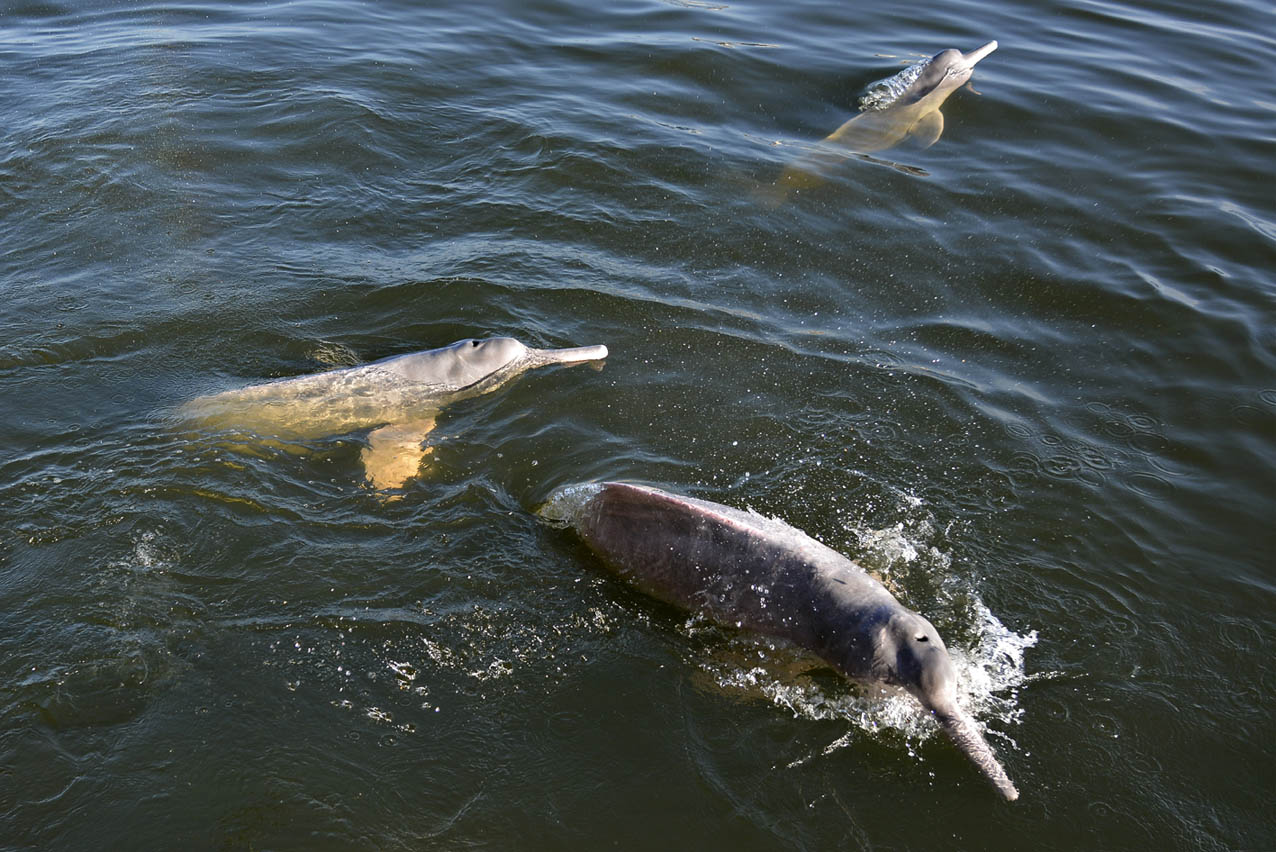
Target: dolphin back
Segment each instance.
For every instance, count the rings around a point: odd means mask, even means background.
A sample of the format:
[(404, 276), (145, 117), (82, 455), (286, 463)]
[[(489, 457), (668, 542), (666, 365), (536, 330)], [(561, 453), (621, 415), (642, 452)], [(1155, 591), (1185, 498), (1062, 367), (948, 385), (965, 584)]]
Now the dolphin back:
[(685, 610), (700, 612), (717, 622), (788, 639), (820, 655), (852, 678), (868, 676), (867, 664), (846, 659), (844, 638), (861, 630), (860, 619), (876, 622), (901, 607), (885, 588), (853, 562), (784, 522), (721, 505), (629, 483), (605, 483), (571, 520), (581, 538), (615, 573), (646, 594)]

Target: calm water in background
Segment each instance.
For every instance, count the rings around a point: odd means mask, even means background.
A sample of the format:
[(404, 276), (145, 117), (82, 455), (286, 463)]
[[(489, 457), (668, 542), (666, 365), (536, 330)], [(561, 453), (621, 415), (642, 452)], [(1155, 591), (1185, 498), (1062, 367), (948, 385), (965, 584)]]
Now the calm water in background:
[[(790, 3), (649, 2), (14, 4), (0, 5), (0, 447), (0, 843), (15, 848), (805, 849), (1263, 849), (1273, 847), (1276, 547), (1276, 144), (1276, 16), (1265, 2)], [(701, 625), (629, 592), (534, 510), (561, 485), (600, 478), (632, 478), (780, 516), (887, 575), (904, 601), (932, 617), (957, 654), (966, 693), (1024, 796), (1008, 807), (907, 704), (858, 693), (779, 647)], [(233, 450), (171, 429), (171, 407), (201, 392), (431, 347), (490, 332), (538, 345), (608, 344), (605, 369), (546, 370), (444, 412), (428, 472), (392, 503), (360, 486), (362, 434), (335, 436), (298, 452)], [(851, 114), (862, 86), (943, 47), (973, 48), (993, 37), (1002, 44), (946, 106), (947, 132), (932, 149), (888, 152), (927, 177), (851, 160), (822, 186), (773, 208), (758, 189)]]

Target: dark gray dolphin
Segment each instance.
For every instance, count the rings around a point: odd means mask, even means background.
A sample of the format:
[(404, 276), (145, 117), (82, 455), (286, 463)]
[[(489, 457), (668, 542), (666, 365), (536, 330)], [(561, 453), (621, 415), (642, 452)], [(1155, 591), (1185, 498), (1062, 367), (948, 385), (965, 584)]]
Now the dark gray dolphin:
[[(821, 170), (849, 155), (866, 155), (892, 148), (910, 137), (927, 148), (939, 139), (944, 129), (944, 119), (940, 108), (951, 94), (971, 78), (975, 65), (999, 46), (995, 40), (969, 53), (947, 49), (892, 76), (869, 86), (860, 103), (861, 111), (828, 136), (812, 153), (787, 168), (778, 179), (777, 190), (786, 194), (815, 186), (821, 181)], [(922, 171), (885, 163), (915, 173)], [(875, 162), (884, 163), (871, 157), (863, 157)]]
[(306, 440), (371, 429), (362, 458), (369, 482), (378, 489), (399, 487), (418, 473), (421, 461), (430, 450), (421, 444), (435, 425), (435, 416), (444, 405), (492, 391), (529, 369), (554, 364), (575, 364), (607, 358), (607, 347), (599, 345), (557, 350), (532, 349), (510, 337), (462, 340), (442, 348), (387, 358), (370, 364), (259, 384), (196, 398), (182, 407), (179, 415), (202, 428), (249, 433), (262, 438), (289, 441)]
[(722, 505), (633, 484), (610, 482), (597, 486), (583, 486), (550, 516), (569, 523), (586, 543), (611, 569), (643, 592), (678, 607), (697, 611), (724, 625), (742, 627), (788, 640), (818, 655), (844, 675), (858, 681), (897, 685), (912, 694), (1008, 801), (1019, 795), (970, 715), (957, 703), (954, 669), (942, 639), (928, 620), (901, 605), (883, 586), (852, 561), (783, 522)]

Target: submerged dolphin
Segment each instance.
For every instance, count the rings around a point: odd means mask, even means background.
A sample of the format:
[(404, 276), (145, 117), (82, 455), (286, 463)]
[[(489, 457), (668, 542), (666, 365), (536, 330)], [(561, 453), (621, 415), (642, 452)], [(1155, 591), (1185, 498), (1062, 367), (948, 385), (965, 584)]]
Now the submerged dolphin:
[(180, 415), (204, 428), (252, 433), (266, 439), (309, 440), (371, 428), (362, 457), (369, 483), (379, 489), (400, 487), (417, 474), (422, 459), (430, 450), (421, 444), (435, 425), (435, 416), (444, 405), (489, 392), (528, 370), (551, 364), (575, 364), (607, 358), (607, 347), (599, 345), (557, 350), (532, 349), (509, 337), (461, 340), (446, 347), (387, 358), (370, 364), (264, 383), (194, 399), (181, 408)]
[(865, 155), (888, 149), (911, 137), (926, 148), (939, 140), (944, 128), (944, 119), (940, 108), (951, 94), (971, 78), (975, 65), (999, 46), (995, 40), (967, 54), (955, 49), (947, 49), (892, 76), (869, 86), (860, 103), (861, 111), (826, 138), (816, 151), (786, 169), (777, 181), (777, 188), (784, 193), (810, 188), (819, 183), (821, 170), (849, 155), (853, 155), (915, 173), (926, 174), (921, 170), (882, 161)]
[(943, 642), (929, 621), (901, 605), (883, 586), (852, 561), (783, 522), (722, 505), (633, 484), (609, 482), (599, 485), (570, 487), (541, 511), (549, 518), (570, 523), (587, 545), (616, 573), (647, 594), (681, 608), (695, 610), (724, 625), (742, 627), (788, 640), (820, 656), (849, 679), (900, 686), (912, 694), (1008, 801), (1019, 795), (971, 716), (957, 703), (954, 669)]

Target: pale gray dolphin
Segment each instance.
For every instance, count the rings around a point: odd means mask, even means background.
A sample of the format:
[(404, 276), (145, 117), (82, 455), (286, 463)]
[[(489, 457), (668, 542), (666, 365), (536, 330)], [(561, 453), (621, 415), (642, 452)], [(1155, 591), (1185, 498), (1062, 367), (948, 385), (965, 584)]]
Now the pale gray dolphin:
[(867, 155), (891, 148), (910, 138), (927, 148), (939, 139), (944, 129), (944, 119), (940, 108), (951, 94), (971, 78), (975, 65), (999, 46), (995, 40), (969, 53), (947, 49), (892, 76), (869, 86), (860, 102), (861, 111), (828, 136), (815, 150), (787, 168), (777, 180), (776, 189), (780, 197), (819, 185), (823, 171), (847, 156), (856, 156), (913, 173), (926, 174), (921, 170), (876, 159)]
[(197, 398), (184, 405), (179, 413), (202, 428), (247, 433), (267, 440), (300, 441), (371, 429), (362, 459), (369, 482), (378, 489), (399, 488), (418, 472), (423, 457), (431, 451), (422, 444), (435, 424), (435, 416), (444, 405), (492, 391), (529, 369), (554, 364), (575, 364), (606, 359), (609, 350), (601, 345), (555, 350), (532, 349), (510, 337), (462, 340), (445, 347), (387, 358), (370, 364), (264, 383)]
[(1019, 795), (971, 716), (957, 703), (954, 668), (942, 639), (928, 620), (900, 604), (887, 589), (851, 560), (783, 522), (753, 513), (640, 485), (610, 482), (564, 489), (541, 510), (543, 516), (570, 524), (585, 542), (612, 570), (642, 591), (665, 602), (704, 614), (716, 622), (780, 637), (817, 654), (845, 676), (858, 681), (896, 685), (910, 692), (1008, 801)]

